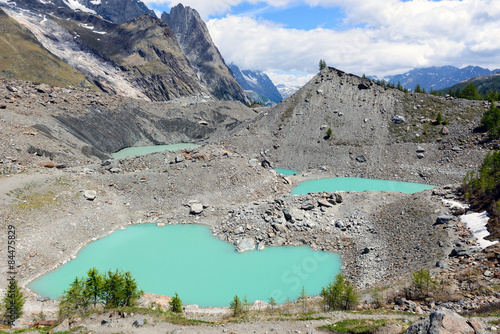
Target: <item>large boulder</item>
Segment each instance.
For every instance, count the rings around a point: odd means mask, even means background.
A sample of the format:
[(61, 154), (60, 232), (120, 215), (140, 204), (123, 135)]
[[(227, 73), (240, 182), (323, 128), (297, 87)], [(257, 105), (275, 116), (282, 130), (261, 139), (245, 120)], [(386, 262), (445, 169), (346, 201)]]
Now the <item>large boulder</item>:
[(235, 247), (237, 252), (242, 252), (254, 250), (256, 246), (255, 241), (253, 238), (251, 238), (245, 237), (247, 238), (242, 238), (237, 240), (233, 243)]
[(474, 320), (469, 320), (464, 318), (452, 311), (444, 308), (440, 308), (431, 312), (429, 317), (410, 326), (405, 333), (409, 334), (479, 334), (488, 333), (478, 321)]

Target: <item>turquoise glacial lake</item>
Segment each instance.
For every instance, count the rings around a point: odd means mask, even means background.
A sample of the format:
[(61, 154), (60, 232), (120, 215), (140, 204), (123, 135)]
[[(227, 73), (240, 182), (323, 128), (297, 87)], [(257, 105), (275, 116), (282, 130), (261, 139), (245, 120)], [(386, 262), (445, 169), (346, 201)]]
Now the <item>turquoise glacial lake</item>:
[(136, 147), (129, 147), (121, 150), (117, 152), (111, 154), (114, 159), (120, 159), (133, 156), (137, 156), (151, 153), (167, 151), (172, 151), (186, 149), (190, 149), (199, 147), (200, 145), (189, 143), (177, 143), (179, 144), (163, 145), (148, 146)]
[(275, 168), (275, 171), (283, 175), (291, 175), (300, 174), (300, 172), (295, 170), (287, 169)]
[(314, 193), (326, 191), (331, 192), (336, 190), (341, 191), (386, 191), (408, 193), (414, 193), (434, 188), (435, 186), (423, 184), (404, 182), (373, 179), (346, 177), (337, 177), (335, 178), (330, 178), (311, 180), (302, 182), (297, 186), (292, 189), (291, 195), (300, 195), (310, 193)]
[(292, 300), (297, 300), (303, 285), (308, 295), (319, 295), (321, 288), (331, 282), (336, 274), (340, 273), (341, 263), (339, 254), (311, 250), (308, 246), (290, 247), (268, 247), (261, 251), (257, 250), (237, 253), (232, 245), (222, 241), (211, 235), (209, 227), (201, 225), (167, 225), (161, 228), (153, 224), (141, 224), (127, 227), (89, 244), (80, 251), (75, 259), (34, 281), (28, 287), (40, 295), (56, 299), (67, 289), (75, 277), (83, 277), (90, 268), (95, 267), (101, 272), (117, 269), (130, 272), (137, 281), (139, 288), (147, 292), (172, 296), (177, 291), (184, 304), (197, 304), (201, 306), (228, 306), (236, 294), (241, 298), (246, 294), (249, 301), (262, 300), (267, 301), (272, 296), (279, 303), (284, 303), (288, 297)]

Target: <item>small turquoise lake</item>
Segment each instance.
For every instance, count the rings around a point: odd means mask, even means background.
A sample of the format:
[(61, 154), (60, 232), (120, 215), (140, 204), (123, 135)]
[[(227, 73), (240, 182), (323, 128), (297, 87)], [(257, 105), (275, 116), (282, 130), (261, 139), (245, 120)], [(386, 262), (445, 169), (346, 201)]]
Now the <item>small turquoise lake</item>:
[(434, 188), (435, 186), (423, 184), (406, 182), (393, 181), (373, 179), (346, 177), (338, 177), (334, 178), (330, 178), (311, 180), (302, 182), (297, 186), (292, 189), (291, 195), (300, 195), (309, 193), (340, 191), (386, 191), (408, 193), (414, 193)]
[(262, 300), (266, 301), (272, 296), (279, 303), (283, 303), (289, 296), (290, 300), (297, 300), (303, 285), (309, 295), (319, 295), (321, 288), (331, 282), (336, 274), (340, 273), (341, 263), (339, 254), (315, 251), (306, 246), (292, 247), (268, 247), (261, 251), (236, 252), (233, 246), (212, 236), (208, 226), (198, 225), (168, 225), (160, 228), (154, 224), (128, 226), (125, 230), (119, 230), (86, 246), (78, 253), (77, 258), (34, 281), (28, 287), (40, 295), (56, 299), (67, 289), (76, 276), (83, 277), (90, 268), (95, 267), (101, 272), (115, 269), (129, 271), (136, 280), (140, 289), (147, 292), (172, 296), (177, 291), (184, 304), (197, 304), (201, 306), (227, 306), (236, 294), (241, 297), (246, 294), (249, 301)]
[(179, 144), (163, 145), (148, 146), (136, 147), (129, 147), (121, 150), (117, 152), (111, 154), (114, 159), (120, 159), (133, 156), (137, 156), (151, 153), (167, 151), (172, 151), (186, 149), (190, 149), (199, 147), (200, 145), (189, 143), (177, 143)]
[(289, 169), (275, 168), (275, 171), (283, 175), (291, 175), (300, 174), (300, 172), (298, 171), (293, 170)]

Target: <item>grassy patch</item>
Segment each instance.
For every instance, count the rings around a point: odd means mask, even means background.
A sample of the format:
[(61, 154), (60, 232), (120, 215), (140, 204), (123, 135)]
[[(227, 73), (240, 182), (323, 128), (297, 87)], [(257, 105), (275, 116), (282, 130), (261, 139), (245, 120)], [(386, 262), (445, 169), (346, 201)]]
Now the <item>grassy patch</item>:
[(326, 329), (331, 331), (335, 333), (365, 333), (376, 329), (382, 327), (392, 324), (399, 324), (402, 326), (402, 330), (409, 326), (403, 320), (399, 319), (394, 320), (384, 319), (377, 320), (371, 319), (348, 319), (332, 324), (319, 327), (319, 329)]

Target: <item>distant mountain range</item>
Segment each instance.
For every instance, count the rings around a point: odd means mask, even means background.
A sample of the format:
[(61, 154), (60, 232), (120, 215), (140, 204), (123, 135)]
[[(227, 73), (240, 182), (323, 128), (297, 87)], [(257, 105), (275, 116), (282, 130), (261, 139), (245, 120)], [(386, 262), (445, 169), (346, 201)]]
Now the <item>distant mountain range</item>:
[(405, 88), (412, 90), (419, 84), (421, 88), (425, 88), (428, 92), (432, 89), (437, 90), (441, 90), (473, 77), (480, 76), (489, 75), (499, 71), (498, 69), (491, 71), (491, 70), (476, 66), (468, 66), (461, 69), (453, 66), (443, 66), (439, 67), (431, 67), (414, 69), (406, 73), (387, 77), (383, 80), (397, 85), (398, 82)]
[(477, 87), (478, 93), (485, 95), (489, 91), (495, 91), (500, 92), (500, 71), (493, 74), (474, 77), (463, 81), (450, 87), (448, 87), (442, 90), (445, 95), (450, 89), (455, 92), (459, 87), (461, 91), (467, 84), (472, 83)]
[(241, 86), (252, 99), (252, 100), (263, 103), (265, 105), (273, 105), (279, 103), (283, 98), (279, 91), (267, 75), (261, 71), (241, 70), (234, 64), (230, 64), (229, 66), (238, 82)]
[(276, 86), (283, 98), (284, 99), (285, 99), (292, 95), (302, 87), (300, 86), (288, 86), (283, 84), (279, 84)]

